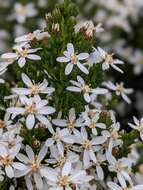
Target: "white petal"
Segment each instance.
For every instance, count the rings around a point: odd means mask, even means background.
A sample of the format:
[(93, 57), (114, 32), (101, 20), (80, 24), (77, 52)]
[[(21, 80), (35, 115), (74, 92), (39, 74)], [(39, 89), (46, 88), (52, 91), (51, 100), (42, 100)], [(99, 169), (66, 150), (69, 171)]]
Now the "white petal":
[(66, 88), (68, 91), (77, 92), (81, 92), (81, 89), (77, 87), (71, 86), (70, 86)]
[(74, 52), (74, 48), (72, 43), (68, 43), (67, 45), (67, 49), (68, 53), (73, 54)]
[(41, 115), (36, 115), (36, 118), (43, 124), (47, 127), (51, 127), (51, 123), (49, 121), (45, 116)]
[(9, 109), (8, 107), (7, 112), (18, 115), (20, 114), (24, 114), (25, 110), (24, 108), (12, 107), (10, 108)]
[(14, 176), (14, 172), (11, 166), (9, 165), (7, 166), (5, 166), (5, 170), (6, 174), (9, 178), (13, 178)]
[(102, 169), (100, 165), (99, 167), (97, 164), (96, 169), (96, 171), (99, 179), (102, 180), (104, 179), (104, 174)]
[(55, 119), (53, 119), (52, 122), (54, 125), (63, 127), (67, 126), (67, 120)]
[(26, 164), (30, 162), (29, 161), (28, 157), (23, 154), (19, 153), (16, 157), (18, 160)]
[(63, 168), (62, 169), (62, 176), (68, 176), (71, 171), (71, 163), (70, 162), (66, 162)]
[(14, 162), (12, 165), (15, 169), (20, 170), (26, 170), (27, 168), (25, 165), (19, 162)]
[(81, 53), (78, 55), (78, 59), (81, 60), (87, 59), (89, 56), (89, 54), (87, 53)]
[(129, 104), (131, 103), (131, 101), (126, 94), (122, 93), (121, 94), (122, 98)]
[(103, 136), (98, 136), (96, 137), (92, 140), (92, 144), (95, 145), (101, 144), (105, 142), (106, 140), (107, 139)]
[(35, 121), (35, 116), (33, 114), (29, 114), (26, 119), (26, 125), (29, 130), (30, 130), (34, 127)]
[(34, 173), (34, 180), (36, 184), (36, 187), (39, 189), (43, 189), (43, 181), (39, 173)]
[(78, 62), (77, 65), (80, 70), (86, 74), (89, 74), (89, 72), (87, 68), (85, 66)]
[(46, 146), (49, 147), (53, 145), (54, 143), (54, 142), (52, 138), (51, 138), (47, 139), (47, 141), (45, 143)]
[(37, 161), (40, 162), (43, 160), (47, 153), (47, 147), (43, 146), (40, 150), (40, 151), (37, 157)]
[(123, 72), (120, 68), (113, 64), (110, 65), (117, 71), (121, 73), (123, 73)]
[(71, 60), (69, 58), (65, 57), (59, 57), (55, 60), (58, 62), (64, 63), (65, 62), (69, 62)]
[(2, 54), (1, 57), (1, 58), (6, 59), (16, 59), (17, 58), (17, 54), (15, 53), (4, 53), (6, 54)]
[(40, 114), (47, 115), (51, 114), (55, 112), (55, 108), (54, 108), (50, 106), (46, 106), (44, 107), (40, 109), (39, 109), (37, 113)]
[(25, 65), (26, 61), (27, 60), (23, 57), (20, 57), (18, 60), (18, 64), (20, 68), (21, 66), (21, 68)]
[(34, 60), (41, 60), (41, 57), (38, 55), (34, 54), (30, 54), (26, 57), (29, 59)]
[(84, 93), (84, 95), (83, 95), (86, 102), (89, 103), (91, 100), (91, 98), (89, 94), (88, 93)]
[(69, 75), (70, 74), (72, 70), (74, 65), (72, 63), (68, 63), (66, 67), (65, 68), (65, 75)]
[(108, 187), (112, 189), (113, 190), (122, 190), (122, 188), (120, 186), (113, 182), (107, 182)]
[(33, 85), (33, 84), (30, 78), (24, 73), (22, 73), (21, 76), (23, 81), (26, 85), (27, 86), (29, 87)]
[(34, 158), (34, 153), (32, 149), (29, 145), (26, 145), (26, 152), (28, 156), (28, 158), (32, 161), (33, 161), (35, 157)]

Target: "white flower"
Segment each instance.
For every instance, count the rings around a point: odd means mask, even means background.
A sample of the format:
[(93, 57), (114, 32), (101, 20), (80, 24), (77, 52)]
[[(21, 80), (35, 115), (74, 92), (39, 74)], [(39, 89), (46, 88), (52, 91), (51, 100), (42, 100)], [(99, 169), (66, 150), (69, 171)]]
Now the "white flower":
[(124, 64), (124, 62), (118, 59), (113, 59), (113, 55), (115, 54), (109, 54), (102, 49), (103, 48), (98, 47), (97, 50), (99, 52), (100, 56), (102, 59), (103, 60), (102, 67), (103, 70), (106, 70), (110, 68), (110, 66), (116, 70), (122, 73), (124, 72), (120, 69), (120, 68), (115, 65), (120, 64)]
[(122, 81), (119, 85), (119, 83), (114, 84), (110, 81), (108, 82), (104, 82), (103, 85), (110, 89), (110, 90), (115, 91), (116, 95), (119, 96), (121, 96), (129, 105), (131, 102), (132, 101), (128, 98), (127, 94), (131, 94), (133, 91), (133, 89), (129, 88), (124, 88), (124, 84)]
[(18, 167), (19, 167), (20, 170), (25, 169), (25, 166), (22, 164), (16, 164), (18, 163), (14, 161), (15, 156), (17, 155), (20, 149), (20, 148), (18, 145), (17, 147), (10, 150), (4, 147), (1, 147), (0, 150), (0, 158), (1, 156), (0, 162), (0, 166), (4, 167), (6, 175), (10, 178), (13, 178), (14, 176), (14, 169)]
[(50, 186), (49, 190), (72, 190), (71, 185), (74, 185), (76, 189), (80, 189), (79, 188), (80, 185), (85, 183), (93, 179), (93, 177), (92, 176), (88, 176), (84, 170), (74, 170), (70, 162), (66, 162), (62, 169), (58, 168), (54, 169), (51, 168), (45, 169), (42, 170), (42, 174), (47, 178), (47, 182)]
[(75, 163), (79, 161), (79, 155), (71, 151), (66, 151), (66, 154), (62, 155), (61, 155), (59, 151), (56, 147), (57, 146), (51, 146), (50, 149), (50, 154), (51, 152), (50, 158), (45, 160), (46, 162), (50, 164), (54, 164), (55, 167), (55, 165), (58, 166), (63, 167), (63, 166), (67, 161), (73, 163)]
[(109, 171), (114, 172), (116, 172), (117, 176), (117, 178), (122, 187), (125, 187), (126, 185), (126, 181), (130, 184), (132, 185), (132, 180), (130, 176), (131, 166), (131, 160), (127, 158), (122, 158), (117, 161), (113, 156), (111, 160), (110, 158), (110, 162), (109, 165), (110, 163), (109, 167), (108, 165)]
[(41, 50), (41, 48), (30, 49), (26, 47), (19, 46), (15, 46), (15, 48), (16, 52), (11, 52), (5, 53), (1, 55), (2, 59), (11, 59), (18, 60), (18, 63), (19, 67), (22, 67), (20, 68), (24, 67), (24, 66), (26, 62), (26, 58), (32, 60), (41, 60), (41, 57), (39, 55), (33, 54), (39, 50)]
[(24, 84), (29, 88), (12, 88), (12, 91), (18, 95), (36, 95), (41, 93), (42, 94), (46, 94), (50, 95), (53, 91), (54, 92), (55, 89), (51, 87), (48, 87), (48, 83), (46, 79), (44, 79), (42, 83), (36, 84), (35, 85), (34, 81), (30, 81), (32, 80), (25, 74), (23, 72), (21, 76), (23, 83), (24, 81)]
[(52, 123), (57, 126), (66, 127), (70, 130), (72, 131), (77, 127), (85, 126), (84, 125), (82, 118), (80, 118), (76, 119), (75, 109), (73, 108), (72, 107), (69, 111), (69, 115), (68, 119), (54, 119), (53, 118)]
[(107, 89), (96, 87), (98, 88), (92, 89), (90, 86), (90, 85), (85, 84), (85, 82), (82, 77), (78, 76), (77, 77), (77, 82), (72, 80), (69, 81), (75, 86), (70, 86), (66, 88), (68, 91), (76, 92), (80, 92), (83, 93), (84, 98), (87, 103), (88, 103), (92, 100), (91, 99), (90, 95), (93, 94), (99, 95), (104, 94), (105, 94), (109, 91)]
[(83, 152), (83, 159), (84, 167), (87, 168), (90, 166), (90, 161), (94, 162), (95, 163), (97, 162), (96, 157), (94, 151), (94, 146), (99, 145), (103, 143), (107, 140), (107, 138), (103, 136), (98, 136), (91, 138), (89, 138), (88, 134), (85, 128), (86, 127), (82, 127), (80, 133), (79, 131), (75, 129), (74, 131), (75, 137), (74, 135), (75, 141), (76, 143), (81, 145), (84, 151)]
[(13, 14), (8, 18), (11, 20), (16, 19), (18, 23), (24, 23), (26, 20), (26, 18), (30, 17), (34, 17), (37, 13), (37, 10), (35, 8), (33, 3), (29, 3), (25, 5), (23, 5), (20, 3), (15, 3), (14, 8), (14, 14)]
[(8, 130), (13, 127), (12, 122), (13, 121), (8, 119), (10, 119), (10, 114), (6, 113), (4, 116), (4, 117), (3, 121), (1, 118), (0, 121), (0, 133), (1, 133), (5, 130), (7, 129)]
[(126, 186), (124, 187), (120, 186), (116, 183), (112, 182), (107, 182), (108, 187), (112, 190), (143, 190), (143, 185), (134, 185), (136, 186), (132, 185), (128, 187)]
[(96, 113), (94, 116), (90, 117), (84, 114), (83, 115), (85, 121), (85, 125), (89, 127), (92, 131), (93, 134), (95, 135), (99, 134), (97, 132), (97, 128), (102, 129), (106, 129), (106, 125), (104, 123), (98, 122), (99, 118), (100, 118), (99, 113)]
[(101, 132), (104, 137), (105, 135), (108, 139), (108, 147), (106, 155), (108, 161), (109, 160), (110, 160), (112, 156), (112, 152), (113, 148), (119, 146), (123, 145), (123, 141), (120, 139), (121, 137), (119, 129), (120, 131), (120, 125), (117, 121), (117, 123), (113, 123), (110, 127), (109, 131), (107, 130), (105, 130)]
[(72, 135), (70, 134), (68, 129), (64, 128), (65, 129), (56, 128), (56, 131), (54, 131), (52, 127), (50, 127), (48, 128), (50, 132), (52, 135), (52, 137), (47, 139), (45, 143), (46, 146), (49, 147), (54, 146), (56, 145), (60, 154), (63, 155), (64, 155), (64, 144), (62, 143), (72, 144), (74, 143), (74, 139)]
[(134, 123), (135, 124), (128, 123), (129, 126), (135, 130), (136, 130), (140, 133), (140, 137), (143, 142), (143, 119), (142, 117), (139, 121), (135, 116), (133, 117)]
[(41, 163), (45, 156), (46, 156), (47, 152), (47, 148), (44, 146), (41, 148), (39, 153), (37, 154), (39, 155), (34, 155), (34, 153), (31, 147), (27, 145), (26, 146), (26, 152), (27, 156), (23, 155), (25, 154), (20, 153), (16, 156), (19, 161), (18, 164), (22, 164), (19, 162), (22, 162), (24, 166), (23, 168), (16, 167), (17, 171), (16, 169), (15, 175), (16, 177), (20, 177), (25, 176), (26, 183), (28, 190), (34, 189), (30, 187), (34, 186), (32, 184), (32, 176), (33, 176), (35, 184), (38, 189), (43, 189), (43, 178), (42, 180), (43, 175), (41, 175), (41, 171), (45, 166)]
[(81, 65), (80, 61), (85, 60), (89, 57), (89, 54), (88, 53), (84, 53), (76, 54), (74, 47), (72, 43), (68, 43), (67, 46), (67, 51), (64, 51), (64, 56), (62, 57), (58, 57), (56, 60), (59, 62), (64, 63), (62, 62), (68, 63), (65, 69), (65, 74), (68, 75), (70, 74), (73, 69), (74, 65), (78, 65), (77, 66), (80, 70), (86, 74), (89, 74), (89, 72), (87, 68), (82, 64)]
[(40, 41), (41, 40), (46, 39), (44, 38), (49, 38), (50, 36), (51, 35), (47, 32), (43, 32), (42, 30), (36, 30), (32, 33), (29, 33), (26, 35), (21, 36), (16, 38), (15, 41), (16, 43), (25, 42), (30, 42), (34, 40)]
[(30, 98), (28, 98), (25, 96), (20, 97), (21, 102), (23, 106), (24, 107), (11, 107), (7, 109), (7, 113), (8, 112), (12, 114), (12, 118), (16, 117), (18, 115), (25, 115), (26, 117), (26, 124), (27, 128), (31, 130), (34, 126), (35, 122), (35, 118), (37, 119), (43, 124), (47, 126), (49, 126), (51, 125), (47, 117), (46, 116), (55, 112), (55, 108), (51, 107), (52, 106), (47, 106), (47, 100), (41, 100), (41, 99), (38, 95)]
[(10, 150), (11, 151), (13, 149), (17, 149), (15, 148), (21, 147), (22, 142), (23, 138), (17, 134), (15, 133), (18, 131), (12, 130), (11, 131), (7, 131), (2, 134), (0, 138), (0, 148), (3, 147), (1, 148), (5, 147), (5, 148)]

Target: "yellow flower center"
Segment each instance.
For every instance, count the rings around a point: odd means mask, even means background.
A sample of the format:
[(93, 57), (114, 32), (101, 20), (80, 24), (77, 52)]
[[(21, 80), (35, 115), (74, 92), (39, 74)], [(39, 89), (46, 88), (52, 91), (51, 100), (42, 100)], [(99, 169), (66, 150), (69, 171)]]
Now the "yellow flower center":
[(110, 63), (108, 64), (112, 64), (114, 62), (113, 55), (115, 54), (111, 53), (113, 54), (106, 54), (105, 57), (105, 62)]
[(119, 93), (124, 92), (124, 86), (122, 82), (121, 84), (117, 84), (117, 89), (115, 90)]
[(91, 123), (89, 126), (89, 128), (94, 129), (92, 128), (96, 128), (96, 123)]
[(82, 143), (83, 148), (87, 149), (87, 150), (91, 149), (92, 145), (92, 144), (90, 140), (85, 140), (83, 144)]
[(30, 163), (32, 171), (33, 172), (37, 172), (38, 171), (40, 167), (40, 163), (35, 161), (34, 161)]
[(4, 157), (0, 157), (0, 160), (4, 166), (8, 166), (12, 164), (13, 160), (14, 159), (12, 159), (8, 156)]
[(68, 176), (61, 176), (60, 178), (59, 176), (58, 183), (57, 181), (58, 186), (63, 187), (68, 187), (69, 185)]
[(27, 113), (30, 114), (28, 113), (33, 114), (37, 112), (36, 104), (34, 102), (32, 105), (28, 106), (25, 107), (26, 111), (26, 113)]
[(75, 128), (75, 122), (69, 122), (68, 124), (68, 128), (72, 130)]
[(90, 85), (83, 85), (85, 86), (81, 87), (81, 89), (83, 92), (84, 93), (89, 93), (91, 90)]
[(39, 86), (37, 85), (32, 85), (30, 86), (31, 90), (31, 94), (36, 95), (39, 93)]
[(28, 54), (28, 50), (24, 49), (25, 50), (18, 51), (18, 53), (20, 56), (25, 58), (25, 56), (26, 58)]
[(78, 60), (78, 58), (76, 54), (74, 53), (72, 54), (71, 55), (71, 63), (73, 64), (77, 64)]

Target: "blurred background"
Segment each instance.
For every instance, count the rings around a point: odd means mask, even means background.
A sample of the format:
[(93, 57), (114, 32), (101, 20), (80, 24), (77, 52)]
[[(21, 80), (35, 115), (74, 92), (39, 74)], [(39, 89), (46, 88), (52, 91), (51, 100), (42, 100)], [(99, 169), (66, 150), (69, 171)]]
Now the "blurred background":
[[(127, 124), (131, 120), (133, 115), (140, 117), (143, 115), (143, 23), (143, 0), (77, 0), (73, 0), (76, 4), (79, 10), (80, 15), (78, 17), (78, 21), (91, 20), (96, 24), (102, 23), (104, 30), (97, 38), (97, 46), (99, 46), (110, 52), (114, 52), (118, 58), (122, 59), (126, 64), (123, 66), (124, 74), (122, 75), (110, 70), (109, 74), (109, 78), (115, 82), (122, 81), (125, 83), (125, 87), (134, 89), (134, 93), (131, 97), (132, 101), (132, 104), (128, 105), (122, 101), (116, 108), (118, 111), (118, 116), (120, 120), (123, 124)], [(10, 50), (14, 43), (14, 38), (21, 35), (31, 32), (36, 29), (43, 29), (46, 25), (45, 20), (45, 15), (52, 10), (57, 2), (62, 2), (62, 0), (0, 0), (0, 54), (9, 50)]]

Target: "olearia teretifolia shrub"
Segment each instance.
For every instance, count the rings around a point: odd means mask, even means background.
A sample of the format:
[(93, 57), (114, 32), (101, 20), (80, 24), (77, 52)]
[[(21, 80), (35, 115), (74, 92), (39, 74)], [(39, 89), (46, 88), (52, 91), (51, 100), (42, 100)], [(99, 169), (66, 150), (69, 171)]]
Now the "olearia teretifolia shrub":
[(0, 70), (1, 74), (6, 73), (7, 78), (0, 80), (1, 84), (1, 97), (0, 106), (1, 110), (0, 131), (0, 190), (12, 190), (16, 189), (41, 190), (104, 190), (108, 189), (115, 190), (143, 190), (143, 185), (134, 184), (134, 173), (136, 169), (134, 160), (131, 155), (132, 147), (139, 139), (143, 140), (143, 121), (134, 117), (134, 124), (130, 123), (131, 132), (127, 133), (116, 119), (116, 114), (113, 109), (118, 103), (117, 99), (121, 97), (126, 101), (127, 105), (132, 102), (127, 95), (132, 93), (132, 89), (125, 88), (123, 82), (115, 84), (107, 80), (107, 70), (114, 69), (122, 75), (123, 71), (119, 66), (125, 63), (115, 57), (113, 53), (108, 53), (100, 47), (97, 47), (96, 33), (103, 30), (100, 24), (95, 25), (91, 22), (77, 23), (78, 10), (71, 0), (66, 0), (61, 4), (57, 4), (51, 13), (47, 13), (46, 18), (47, 26), (44, 31), (36, 30), (25, 35), (15, 39), (15, 43), (11, 52), (7, 52), (1, 55), (2, 61), (0, 64)]

